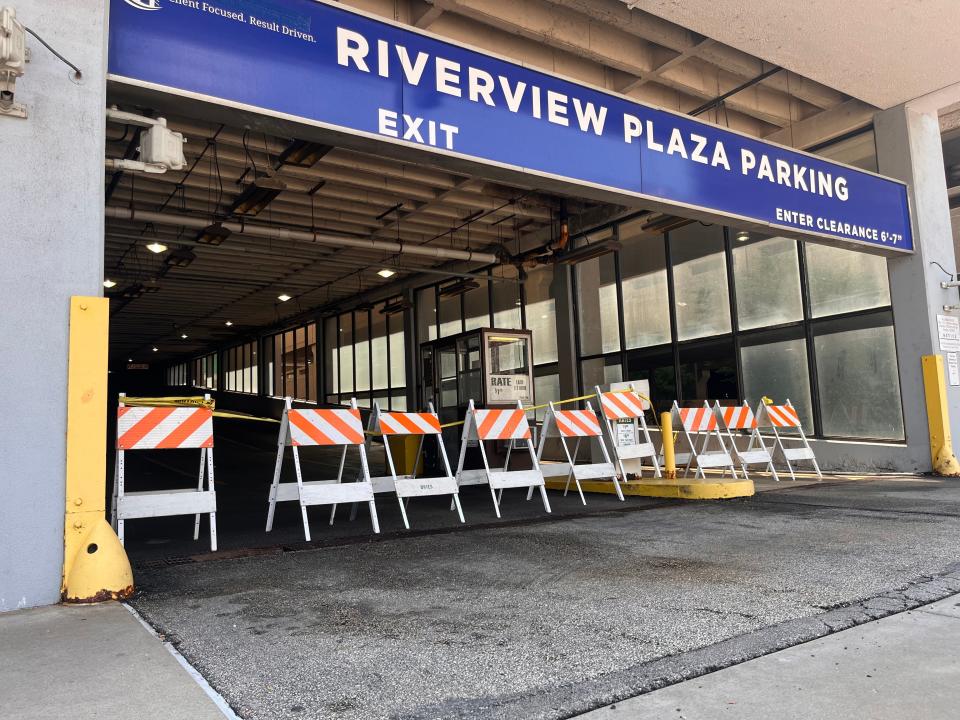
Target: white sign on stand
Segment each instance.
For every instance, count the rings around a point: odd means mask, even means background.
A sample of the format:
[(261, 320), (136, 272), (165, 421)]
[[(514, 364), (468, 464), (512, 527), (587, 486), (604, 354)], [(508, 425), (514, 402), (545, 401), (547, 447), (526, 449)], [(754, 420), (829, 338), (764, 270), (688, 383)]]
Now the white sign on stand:
[(956, 352), (947, 352), (946, 355), (948, 374), (948, 381), (950, 386), (960, 386), (960, 353)]
[(487, 399), (488, 404), (500, 404), (520, 402), (529, 403), (531, 399), (529, 378), (525, 375), (519, 374), (492, 374), (488, 376)]
[(944, 352), (960, 352), (960, 317), (938, 314), (937, 317), (940, 348)]

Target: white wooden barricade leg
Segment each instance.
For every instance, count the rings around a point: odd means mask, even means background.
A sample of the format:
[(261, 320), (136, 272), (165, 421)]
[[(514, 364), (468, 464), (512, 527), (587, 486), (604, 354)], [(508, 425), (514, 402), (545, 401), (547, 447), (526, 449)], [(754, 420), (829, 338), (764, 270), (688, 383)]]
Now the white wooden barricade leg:
[[(559, 439), (567, 460), (568, 468), (564, 497), (568, 492), (572, 480), (575, 484), (582, 502), (586, 506), (581, 480), (595, 480), (608, 478), (612, 480), (618, 499), (624, 500), (619, 481), (617, 469), (611, 459), (606, 447), (601, 422), (588, 401), (584, 410), (557, 410), (554, 404), (550, 401), (541, 431), (541, 436), (537, 456), (540, 461), (548, 438), (555, 437)], [(599, 444), (603, 462), (580, 464), (576, 462), (581, 442), (585, 438), (589, 441), (593, 437)], [(571, 455), (568, 442), (571, 438), (575, 440), (574, 450)], [(532, 493), (532, 488), (528, 492), (528, 499)]]
[[(314, 505), (335, 505), (339, 503), (366, 502), (369, 508), (372, 526), (375, 533), (380, 531), (365, 449), (364, 433), (356, 400), (352, 399), (350, 409), (292, 409), (291, 398), (287, 397), (282, 418), (274, 474), (268, 500), (269, 504), (266, 531), (272, 531), (276, 502), (296, 501), (300, 504), (305, 540), (311, 541), (307, 507)], [(304, 481), (299, 456), (299, 448), (307, 446), (342, 447), (338, 476), (334, 479)], [(351, 446), (356, 446), (360, 457), (361, 471), (357, 482), (342, 483), (346, 449)], [(296, 482), (280, 483), (283, 455), (287, 445), (291, 445)]]
[[(543, 475), (532, 441), (530, 428), (522, 405), (518, 400), (516, 409), (477, 409), (471, 398), (465, 417), (456, 477), (459, 485), (485, 483), (489, 486), (496, 516), (501, 517), (498, 492), (508, 488), (539, 488), (545, 511), (551, 512)], [(483, 442), (495, 440), (524, 441), (532, 464), (532, 470), (510, 470), (507, 462), (503, 468), (492, 469)], [(477, 439), (484, 468), (478, 472), (463, 469), (470, 439)]]
[[(442, 438), (442, 432), (439, 420), (432, 403), (428, 403), (428, 413), (404, 412), (383, 412), (378, 403), (374, 403), (370, 424), (371, 431), (383, 436), (387, 466), (390, 475), (370, 478), (375, 492), (396, 492), (405, 529), (410, 529), (407, 513), (410, 498), (437, 495), (452, 495), (451, 505), (457, 512), (461, 522), (465, 522), (459, 499), (459, 487), (451, 469)], [(391, 436), (419, 436), (419, 443), (412, 474), (398, 475), (389, 442)], [(424, 442), (429, 435), (435, 436), (446, 475), (439, 477), (416, 477), (416, 470), (422, 456)]]
[[(595, 386), (595, 391), (600, 403), (610, 445), (622, 480), (627, 481), (627, 471), (624, 465), (625, 461), (639, 460), (640, 470), (638, 475), (642, 476), (643, 460), (649, 458), (653, 467), (654, 477), (662, 477), (658, 458), (659, 452), (655, 447), (646, 424), (644, 412), (649, 406), (633, 386), (627, 391), (617, 391), (603, 392), (599, 386)], [(627, 418), (632, 421), (632, 435), (636, 442), (620, 446), (616, 433), (616, 423)]]
[[(680, 408), (675, 400), (671, 412), (674, 420), (680, 422), (681, 434), (690, 450), (684, 469), (684, 477), (688, 476), (690, 470), (695, 464), (696, 468), (695, 479), (706, 479), (705, 469), (714, 468), (728, 468), (733, 478), (737, 477), (733, 461), (719, 430), (716, 414), (706, 401), (702, 408)], [(710, 440), (715, 440), (719, 450), (710, 450)], [(704, 437), (698, 449), (696, 438), (700, 436)]]
[[(146, 406), (125, 406), (122, 394), (118, 414), (115, 473), (111, 505), (111, 522), (121, 542), (125, 541), (125, 521), (133, 519), (194, 514), (194, 540), (199, 538), (200, 516), (207, 513), (210, 518), (210, 536), (211, 550), (217, 550), (216, 515), (216, 498), (214, 480), (212, 410), (208, 407)], [(165, 450), (169, 449), (200, 449), (200, 462), (197, 488), (126, 492), (126, 452), (146, 450)]]
[[(739, 406), (721, 406), (717, 400), (715, 407), (716, 414), (721, 423), (730, 443), (730, 451), (735, 460), (739, 463), (745, 479), (749, 479), (747, 466), (760, 464), (764, 465), (775, 481), (779, 481), (773, 462), (773, 458), (761, 435), (756, 417), (746, 402)], [(749, 430), (749, 437), (746, 449), (741, 449), (737, 444), (737, 434)]]
[[(761, 401), (757, 413), (760, 423), (765, 427), (770, 427), (774, 435), (775, 445), (774, 449), (783, 458), (792, 480), (796, 480), (793, 463), (800, 461), (810, 461), (819, 480), (823, 479), (822, 473), (804, 432), (797, 411), (788, 398), (784, 405), (767, 405)], [(796, 431), (796, 436), (783, 433), (783, 429)], [(787, 446), (788, 441), (800, 445)]]

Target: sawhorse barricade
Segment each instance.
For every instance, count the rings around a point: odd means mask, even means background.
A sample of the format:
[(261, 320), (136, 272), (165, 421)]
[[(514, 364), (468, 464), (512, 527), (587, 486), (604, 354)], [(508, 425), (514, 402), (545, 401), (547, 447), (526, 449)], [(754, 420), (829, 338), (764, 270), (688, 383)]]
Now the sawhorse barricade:
[[(121, 394), (118, 413), (115, 474), (111, 510), (111, 522), (121, 542), (124, 543), (124, 525), (126, 520), (144, 518), (195, 514), (194, 539), (199, 539), (200, 514), (209, 514), (211, 550), (217, 550), (216, 521), (216, 496), (214, 487), (213, 440), (213, 413), (209, 407), (124, 406)], [(126, 492), (125, 453), (133, 450), (200, 449), (198, 488)], [(203, 490), (205, 477), (207, 488)]]
[[(740, 406), (722, 406), (716, 401), (715, 409), (729, 440), (731, 453), (736, 461), (740, 466), (745, 479), (749, 479), (747, 465), (765, 465), (775, 481), (779, 481), (773, 462), (773, 458), (762, 437), (759, 430), (759, 425), (753, 412), (746, 402)], [(741, 449), (736, 442), (737, 435), (743, 437), (744, 432), (749, 432), (749, 436), (746, 449)]]
[[(586, 504), (580, 481), (611, 478), (620, 501), (624, 499), (619, 483), (617, 470), (612, 461), (607, 450), (600, 421), (588, 401), (584, 410), (557, 410), (552, 402), (548, 402), (548, 409), (543, 421), (537, 453), (537, 460), (541, 462), (547, 440), (552, 437), (559, 438), (568, 466), (567, 478), (564, 493), (566, 497), (572, 479), (579, 493), (582, 503)], [(577, 465), (576, 462), (581, 442), (585, 437), (588, 441), (588, 449), (590, 439), (595, 438), (599, 444), (604, 462)], [(572, 455), (567, 442), (570, 438), (576, 440)], [(533, 487), (528, 490), (528, 500), (532, 497)]]
[[(626, 481), (628, 471), (623, 463), (637, 460), (640, 464), (638, 475), (642, 475), (643, 459), (649, 458), (653, 467), (654, 476), (660, 478), (661, 474), (657, 451), (651, 438), (645, 419), (644, 411), (649, 407), (634, 387), (627, 391), (602, 392), (600, 387), (596, 385), (596, 394), (600, 401), (609, 438), (622, 480)], [(630, 420), (634, 442), (622, 445), (618, 444), (615, 424), (623, 420)]]
[[(380, 410), (379, 403), (375, 402), (370, 421), (371, 432), (382, 436), (389, 475), (370, 478), (375, 492), (396, 492), (405, 528), (410, 529), (406, 510), (410, 498), (437, 495), (452, 495), (452, 501), (461, 522), (465, 522), (459, 499), (459, 488), (450, 466), (442, 438), (442, 432), (438, 416), (434, 411), (432, 403), (428, 403), (428, 412), (385, 412)], [(419, 436), (419, 444), (411, 475), (397, 475), (389, 440), (399, 436)], [(416, 477), (416, 471), (421, 459), (425, 439), (429, 436), (435, 437), (446, 475), (441, 477)]]
[[(713, 410), (706, 401), (701, 408), (682, 408), (674, 401), (671, 412), (675, 428), (679, 420), (680, 435), (687, 444), (687, 452), (676, 452), (676, 465), (684, 464), (684, 477), (688, 476), (691, 467), (696, 466), (695, 478), (705, 479), (705, 469), (716, 468), (728, 468), (733, 478), (737, 477), (731, 456), (720, 433), (717, 418)], [(711, 439), (715, 440), (719, 449), (713, 450), (709, 449)], [(699, 447), (695, 438), (700, 436), (704, 437)]]
[[(332, 505), (330, 521), (332, 526), (338, 503), (368, 502), (374, 533), (380, 532), (365, 450), (364, 431), (356, 401), (352, 398), (350, 409), (292, 409), (291, 399), (287, 396), (282, 417), (273, 479), (269, 495), (269, 506), (266, 531), (272, 531), (276, 502), (298, 501), (300, 505), (305, 539), (311, 541), (307, 507), (313, 505)], [(304, 446), (343, 447), (336, 479), (303, 481), (298, 449)], [(358, 481), (342, 483), (347, 451), (349, 447), (356, 447), (359, 453), (361, 469)], [(297, 482), (280, 483), (280, 477), (284, 453), (287, 446), (291, 446)]]
[[(531, 431), (522, 404), (518, 401), (516, 409), (477, 409), (471, 398), (465, 417), (456, 477), (460, 485), (485, 483), (489, 485), (497, 518), (501, 517), (499, 504), (503, 489), (524, 487), (533, 489), (539, 487), (545, 510), (551, 512), (544, 479), (532, 441)], [(483, 442), (507, 440), (509, 444), (503, 469), (491, 469)], [(518, 440), (525, 443), (533, 467), (529, 470), (508, 470), (513, 443)], [(464, 466), (468, 445), (471, 440), (477, 440), (484, 468), (478, 471), (464, 470)]]
[[(767, 405), (761, 401), (757, 411), (757, 419), (760, 426), (766, 428), (771, 428), (774, 435), (775, 444), (774, 453), (778, 452), (783, 458), (792, 480), (796, 480), (793, 463), (799, 461), (807, 461), (811, 462), (819, 480), (822, 480), (822, 474), (812, 449), (805, 435), (796, 409), (788, 399), (784, 405)], [(783, 434), (783, 430), (795, 430), (797, 434)], [(791, 442), (792, 447), (787, 447), (786, 442)]]

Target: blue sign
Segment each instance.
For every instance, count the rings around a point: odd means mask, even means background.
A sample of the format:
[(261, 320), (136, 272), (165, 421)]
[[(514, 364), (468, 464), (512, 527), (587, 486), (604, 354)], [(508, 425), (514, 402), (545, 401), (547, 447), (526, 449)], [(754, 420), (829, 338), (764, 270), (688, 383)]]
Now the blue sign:
[(592, 187), (665, 206), (682, 215), (687, 210), (890, 250), (913, 250), (906, 186), (900, 182), (758, 140), (684, 115), (661, 110), (345, 8), (311, 0), (111, 0), (109, 70), (111, 79), (299, 120), (316, 125)]

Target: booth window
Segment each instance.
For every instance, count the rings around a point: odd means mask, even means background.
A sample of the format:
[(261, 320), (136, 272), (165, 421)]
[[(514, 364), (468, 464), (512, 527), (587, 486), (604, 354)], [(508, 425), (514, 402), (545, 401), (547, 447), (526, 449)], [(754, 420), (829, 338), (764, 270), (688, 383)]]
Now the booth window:
[[(585, 355), (593, 355), (620, 350), (620, 314), (618, 298), (617, 275), (615, 257), (613, 252), (593, 259), (578, 263), (575, 267), (575, 279), (581, 301), (577, 305), (578, 309), (580, 336), (580, 350)], [(610, 232), (593, 234), (578, 241), (577, 246), (600, 240)]]
[(492, 277), (504, 278), (504, 280), (491, 280), (491, 294), (493, 306), (493, 327), (503, 329), (522, 329), (522, 321), (520, 288), (517, 269), (511, 265), (501, 265), (492, 270)]
[(686, 406), (702, 405), (704, 401), (718, 401), (722, 404), (736, 404), (739, 396), (736, 367), (732, 338), (679, 347), (680, 396)]
[(846, 318), (816, 324), (814, 340), (823, 432), (827, 436), (901, 440), (904, 434), (894, 333), (891, 314), (883, 312), (865, 316)]
[(258, 393), (258, 360), (257, 343), (254, 341), (226, 349), (221, 353), (224, 372), (224, 390), (232, 392), (254, 394)]
[(680, 341), (729, 333), (731, 329), (729, 291), (723, 227), (715, 225), (705, 226), (700, 223), (694, 223), (668, 233), (674, 284), (677, 332)]
[(739, 330), (745, 330), (803, 320), (803, 310), (799, 268), (797, 240), (781, 237), (769, 237), (750, 232), (737, 231), (733, 233), (732, 253), (736, 292), (737, 315)]
[(640, 221), (629, 221), (619, 226), (619, 239), (622, 244), (622, 249), (619, 254), (623, 303), (624, 347), (630, 349), (655, 346), (671, 341), (669, 300), (665, 244), (663, 234), (652, 235), (640, 231)]
[(544, 265), (530, 270), (523, 286), (525, 298), (525, 327), (533, 332), (533, 356), (535, 365), (558, 361), (555, 293), (553, 289), (554, 281), (554, 266)]

